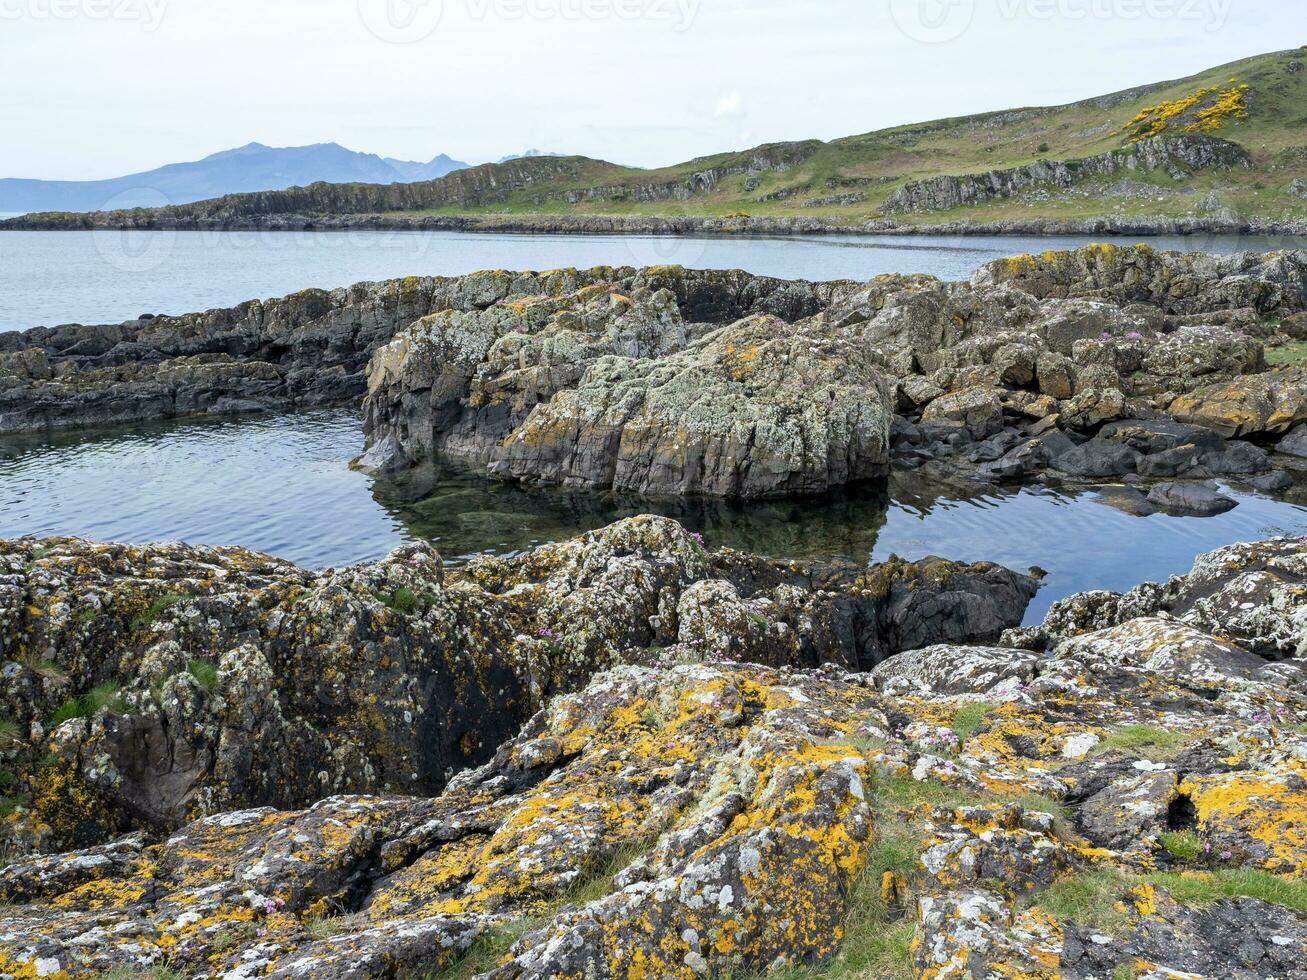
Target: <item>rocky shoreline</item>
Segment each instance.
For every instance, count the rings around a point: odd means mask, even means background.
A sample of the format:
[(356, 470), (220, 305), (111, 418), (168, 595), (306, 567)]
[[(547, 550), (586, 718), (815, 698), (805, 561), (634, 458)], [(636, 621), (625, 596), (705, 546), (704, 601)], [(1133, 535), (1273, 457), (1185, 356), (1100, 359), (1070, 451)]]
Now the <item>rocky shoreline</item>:
[[(454, 570), (426, 544), (405, 545), (380, 562), (315, 572), (239, 548), (104, 544), (69, 538), (0, 540), (0, 976), (393, 977), (436, 975), (493, 980), (834, 976), (1307, 978), (1307, 538), (1282, 538), (1219, 548), (1170, 581), (1061, 599), (1038, 626), (1022, 625), (1042, 573), (937, 558), (876, 564), (776, 560), (718, 547), (668, 518), (641, 516), (508, 558), (479, 557)], [(1112, 483), (1107, 499), (1132, 512), (1214, 513), (1231, 505), (1220, 483), (1301, 499), (1307, 475), (1307, 365), (1291, 356), (1307, 338), (1307, 252), (1218, 256), (1103, 246), (999, 260), (962, 283), (915, 275), (817, 284), (673, 267), (507, 272), (368, 283), (194, 315), (0, 334), (0, 431), (361, 400), (370, 447), (358, 466), (392, 472), (437, 456), (516, 482), (743, 500), (815, 494), (899, 472), (943, 484)]]
[(1211, 481), (1233, 482), (1261, 493), (1300, 495), (1307, 472), (1307, 387), (1302, 360), (1269, 367), (1266, 350), (1295, 349), (1307, 336), (1307, 253), (1186, 254), (1107, 245), (998, 260), (962, 283), (894, 274), (871, 281), (814, 283), (669, 267), (477, 273), (453, 278), (414, 278), (299, 294), (224, 310), (105, 326), (66, 326), (0, 335), (0, 432), (197, 414), (274, 410), (361, 400), (370, 446), (359, 466), (388, 473), (439, 455), (499, 479), (660, 495), (754, 499), (821, 493), (910, 468), (939, 481), (1139, 484), (1117, 495), (1123, 505), (1203, 514), (1229, 506)]
[(1307, 264), (1301, 252), (1224, 258), (1095, 245), (1086, 249), (999, 260), (961, 284), (920, 276), (885, 275), (869, 283), (769, 284), (768, 298), (739, 319), (702, 322), (658, 273), (589, 283), (570, 293), (553, 293), (466, 311), (444, 311), (417, 321), (372, 355), (363, 413), (371, 447), (359, 465), (374, 471), (394, 471), (438, 454), (505, 480), (667, 495), (698, 494), (746, 500), (818, 492), (873, 478), (887, 468), (916, 469), (940, 481), (1138, 482), (1146, 489), (1118, 493), (1120, 503), (1193, 513), (1215, 513), (1231, 502), (1200, 481), (1232, 480), (1264, 493), (1299, 492), (1307, 430), (1307, 382), (1302, 365), (1267, 370), (1264, 346), (1307, 337)]
[(1244, 219), (1220, 215), (1188, 217), (1107, 215), (1079, 219), (1038, 218), (989, 221), (963, 220), (922, 223), (883, 217), (850, 224), (818, 217), (710, 216), (672, 214), (659, 216), (627, 215), (477, 215), (297, 214), (293, 213), (171, 217), (129, 212), (93, 212), (23, 216), (0, 220), (0, 231), (127, 230), (223, 231), (341, 231), (352, 230), (491, 232), (522, 234), (594, 234), (747, 236), (876, 235), (933, 235), (966, 236), (1022, 235), (1055, 236), (1174, 236), (1227, 235), (1307, 237), (1307, 221)]
[(1307, 541), (1284, 538), (1200, 556), (1190, 574), (1123, 594), (1087, 593), (1058, 602), (1039, 628), (1015, 629), (1035, 582), (998, 566), (895, 562), (867, 569), (779, 562), (707, 547), (673, 521), (642, 516), (514, 559), (484, 559), (451, 573), (427, 547), (406, 547), (379, 564), (314, 574), (240, 549), (132, 548), (61, 539), (0, 542), (0, 618), (10, 793), (31, 788), (3, 820), (11, 861), (0, 873), (0, 968), (9, 976), (82, 976), (118, 970), (212, 977), (385, 977), (444, 970), (490, 978), (763, 976), (838, 956), (883, 976), (1116, 976), (1302, 977), (1307, 938), (1301, 880), (1307, 865), (1301, 818), (1307, 799)]

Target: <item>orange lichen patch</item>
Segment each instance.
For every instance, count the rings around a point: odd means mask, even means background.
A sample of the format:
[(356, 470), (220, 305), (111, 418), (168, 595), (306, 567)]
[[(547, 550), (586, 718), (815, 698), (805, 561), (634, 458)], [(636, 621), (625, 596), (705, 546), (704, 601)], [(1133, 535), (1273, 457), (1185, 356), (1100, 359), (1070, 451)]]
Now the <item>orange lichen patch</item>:
[(1117, 904), (1117, 908), (1122, 911), (1133, 912), (1141, 916), (1151, 916), (1156, 914), (1159, 906), (1159, 898), (1155, 887), (1149, 883), (1145, 883), (1128, 890)]
[(1061, 722), (1048, 722), (1043, 716), (1020, 713), (1020, 709), (1012, 705), (1003, 705), (993, 712), (987, 728), (968, 739), (963, 751), (966, 756), (989, 762), (1015, 762), (1019, 760), (1045, 760), (1059, 757), (1066, 739), (1070, 735), (1094, 730), (1078, 720), (1074, 725)]
[(38, 820), (50, 827), (56, 840), (65, 847), (74, 848), (84, 847), (97, 842), (112, 834), (118, 828), (118, 820), (101, 798), (82, 781), (69, 763), (62, 762), (42, 769), (36, 781), (37, 790), (32, 803), (32, 810)]
[(83, 909), (91, 911), (110, 910), (120, 910), (138, 903), (150, 894), (153, 883), (149, 878), (139, 877), (122, 880), (114, 879), (104, 879), (88, 882), (63, 893), (52, 900), (53, 905), (58, 907)]
[(368, 909), (369, 918), (376, 921), (410, 913), (415, 908), (420, 915), (422, 903), (435, 895), (451, 892), (475, 873), (490, 838), (488, 834), (474, 834), (428, 853), (393, 877), (382, 892), (375, 897)]
[(1013, 935), (1022, 943), (1022, 951), (1027, 959), (1023, 964), (994, 963), (992, 968), (998, 977), (1027, 978), (1060, 978), (1061, 951), (1063, 946), (1063, 931), (1055, 917), (1041, 909), (1024, 909), (1016, 915), (1012, 931)]
[(1240, 772), (1189, 779), (1180, 785), (1179, 792), (1193, 800), (1200, 833), (1217, 840), (1219, 847), (1246, 852), (1258, 866), (1268, 871), (1296, 876), (1307, 874), (1307, 769), (1299, 765), (1277, 772), (1248, 773)]
[(11, 956), (0, 952), (0, 975), (20, 980), (67, 980), (72, 975), (63, 966), (58, 959), (41, 957), (28, 953)]

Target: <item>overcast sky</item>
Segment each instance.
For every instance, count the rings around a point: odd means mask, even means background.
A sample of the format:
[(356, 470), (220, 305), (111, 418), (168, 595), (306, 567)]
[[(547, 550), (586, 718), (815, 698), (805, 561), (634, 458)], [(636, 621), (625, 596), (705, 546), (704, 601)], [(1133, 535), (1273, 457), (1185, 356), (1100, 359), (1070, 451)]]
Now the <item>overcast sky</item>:
[(1300, 0), (0, 0), (0, 176), (87, 179), (121, 175), (255, 141), (279, 146), (331, 141), (383, 155), (425, 160), (440, 152), (476, 163), (534, 146), (649, 167), (771, 140), (838, 137), (900, 123), (1022, 105), (1060, 103), (1193, 72), (1253, 54), (1307, 44), (1307, 11)]

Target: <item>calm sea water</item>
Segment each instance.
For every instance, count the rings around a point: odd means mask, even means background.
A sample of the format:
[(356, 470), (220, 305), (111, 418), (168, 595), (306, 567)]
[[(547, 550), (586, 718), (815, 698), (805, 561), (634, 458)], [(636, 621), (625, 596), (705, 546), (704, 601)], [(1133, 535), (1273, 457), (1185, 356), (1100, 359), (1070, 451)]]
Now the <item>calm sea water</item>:
[(122, 429), (44, 437), (0, 437), (0, 536), (67, 534), (140, 543), (159, 540), (242, 545), (312, 566), (339, 565), (379, 557), (404, 540), (427, 539), (454, 562), (478, 553), (512, 553), (641, 513), (664, 513), (703, 533), (709, 546), (727, 545), (774, 556), (882, 560), (893, 552), (912, 559), (932, 554), (962, 560), (993, 560), (1021, 570), (1037, 564), (1050, 573), (1027, 618), (1038, 623), (1053, 600), (1089, 588), (1121, 589), (1188, 570), (1195, 555), (1231, 542), (1307, 531), (1307, 508), (1242, 494), (1235, 510), (1214, 518), (1134, 517), (1108, 506), (1093, 492), (1073, 494), (1032, 489), (963, 498), (906, 483), (824, 499), (740, 506), (711, 501), (667, 502), (611, 494), (526, 490), (459, 472), (419, 471), (399, 481), (378, 481), (348, 469), (347, 462), (363, 448), (357, 413), (336, 410), (237, 420), (153, 423)]
[[(888, 272), (925, 272), (947, 279), (967, 278), (979, 265), (1006, 255), (1089, 243), (1089, 238), (893, 236), (881, 237), (744, 238), (471, 234), (447, 232), (100, 232), (0, 232), (0, 331), (74, 322), (97, 323), (121, 322), (146, 313), (187, 313), (317, 287), (327, 288), (406, 275), (454, 275), (488, 268), (545, 269), (570, 266), (676, 264), (700, 268), (742, 268), (752, 273), (813, 280), (847, 278), (863, 280)], [(1221, 252), (1307, 245), (1307, 240), (1217, 236), (1149, 239), (1156, 247)]]

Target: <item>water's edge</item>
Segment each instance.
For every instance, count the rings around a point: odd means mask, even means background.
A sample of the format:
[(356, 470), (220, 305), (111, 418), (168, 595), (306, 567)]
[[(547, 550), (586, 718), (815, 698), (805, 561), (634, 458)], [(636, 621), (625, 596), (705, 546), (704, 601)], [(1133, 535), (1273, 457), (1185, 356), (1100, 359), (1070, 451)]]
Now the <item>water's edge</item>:
[(519, 216), (441, 215), (422, 216), (270, 214), (239, 218), (170, 220), (150, 216), (113, 220), (109, 211), (44, 216), (24, 216), (0, 220), (0, 231), (83, 231), (87, 230), (178, 231), (431, 231), (569, 235), (656, 235), (679, 236), (703, 234), (724, 237), (843, 235), (989, 236), (1010, 235), (1062, 236), (1093, 235), (1147, 237), (1210, 235), (1307, 237), (1307, 220), (1232, 220), (1210, 217), (1174, 218), (1162, 216), (1010, 219), (988, 222), (966, 220), (928, 224), (905, 224), (889, 219), (875, 219), (859, 224), (837, 224), (818, 217), (748, 217), (584, 215), (564, 216), (529, 214)]
[(993, 561), (1021, 571), (1037, 565), (1049, 573), (1027, 619), (1038, 623), (1055, 599), (1098, 587), (1118, 591), (1187, 571), (1196, 555), (1230, 543), (1307, 532), (1307, 508), (1231, 491), (1240, 506), (1219, 518), (1137, 517), (1111, 507), (1110, 495), (1099, 490), (939, 486), (908, 475), (822, 497), (740, 504), (706, 498), (670, 501), (617, 493), (531, 488), (502, 483), (454, 467), (430, 465), (390, 480), (368, 478), (348, 466), (364, 442), (357, 410), (321, 410), (251, 417), (188, 419), (0, 439), (0, 537), (65, 535), (138, 544), (164, 540), (242, 546), (311, 567), (339, 566), (378, 559), (405, 541), (429, 540), (453, 566), (480, 554), (510, 555), (598, 528), (625, 517), (652, 513), (676, 519), (714, 548), (725, 546), (782, 559), (879, 562), (895, 554), (911, 560), (933, 555), (963, 561)]

